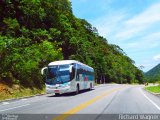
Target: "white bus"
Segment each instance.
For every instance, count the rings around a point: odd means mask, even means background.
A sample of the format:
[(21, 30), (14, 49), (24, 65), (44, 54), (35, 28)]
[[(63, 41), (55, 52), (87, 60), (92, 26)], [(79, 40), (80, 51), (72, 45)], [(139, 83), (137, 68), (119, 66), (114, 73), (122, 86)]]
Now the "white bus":
[(44, 76), (45, 80), (46, 89), (46, 93), (54, 93), (57, 95), (64, 93), (74, 92), (74, 93), (78, 94), (80, 90), (91, 89), (94, 87), (94, 69), (91, 67), (80, 62), (73, 60), (63, 60), (61, 61), (57, 61), (49, 63), (47, 67), (42, 68), (41, 73)]

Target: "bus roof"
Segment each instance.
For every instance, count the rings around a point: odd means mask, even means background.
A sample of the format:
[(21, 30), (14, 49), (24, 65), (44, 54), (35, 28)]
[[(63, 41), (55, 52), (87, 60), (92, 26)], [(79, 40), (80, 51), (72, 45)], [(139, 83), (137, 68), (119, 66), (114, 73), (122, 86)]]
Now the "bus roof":
[(61, 60), (59, 61), (55, 61), (48, 64), (48, 66), (57, 65), (62, 65), (67, 64), (76, 63), (90, 68), (93, 69), (93, 68), (87, 65), (75, 60)]

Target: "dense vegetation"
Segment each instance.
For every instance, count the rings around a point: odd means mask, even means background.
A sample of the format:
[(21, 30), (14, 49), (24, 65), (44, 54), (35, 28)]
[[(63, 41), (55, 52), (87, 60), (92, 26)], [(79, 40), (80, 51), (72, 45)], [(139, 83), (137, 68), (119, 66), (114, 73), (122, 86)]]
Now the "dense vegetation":
[(40, 69), (45, 66), (52, 61), (66, 59), (73, 59), (78, 60), (93, 67), (95, 71), (96, 78), (98, 83), (102, 80), (102, 82), (130, 83), (143, 83), (143, 73), (134, 65), (134, 61), (129, 58), (119, 46), (107, 43), (107, 40), (99, 35), (97, 29), (90, 24), (86, 20), (77, 18), (73, 15), (72, 11), (71, 4), (68, 0), (0, 0), (0, 67), (0, 82), (10, 83), (11, 84), (18, 84), (27, 87), (37, 87), (41, 88), (43, 85), (42, 77), (40, 74)]
[(154, 83), (160, 81), (160, 64), (159, 64), (153, 68), (152, 69), (145, 73), (145, 77), (148, 82), (150, 82)]

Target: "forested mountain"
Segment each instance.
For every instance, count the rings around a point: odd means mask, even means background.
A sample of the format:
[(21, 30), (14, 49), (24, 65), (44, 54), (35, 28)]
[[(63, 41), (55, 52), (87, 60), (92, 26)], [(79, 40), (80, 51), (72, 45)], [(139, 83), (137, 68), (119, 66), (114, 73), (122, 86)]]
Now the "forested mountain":
[(0, 67), (0, 82), (3, 82), (13, 84), (19, 84), (23, 86), (30, 87), (42, 87), (43, 85), (42, 76), (40, 75), (40, 71), (42, 67), (47, 66), (48, 63), (52, 61), (66, 59), (72, 59), (80, 61), (91, 66), (95, 69), (95, 74), (98, 83), (102, 78), (106, 82), (127, 83), (131, 83), (136, 82), (143, 83), (143, 73), (134, 65), (134, 61), (130, 59), (118, 45), (109, 44), (106, 39), (99, 35), (97, 29), (90, 24), (86, 20), (77, 18), (73, 15), (70, 0), (0, 0)]
[(148, 82), (153, 82), (160, 81), (160, 64), (159, 64), (153, 68), (147, 72), (146, 71), (145, 76)]

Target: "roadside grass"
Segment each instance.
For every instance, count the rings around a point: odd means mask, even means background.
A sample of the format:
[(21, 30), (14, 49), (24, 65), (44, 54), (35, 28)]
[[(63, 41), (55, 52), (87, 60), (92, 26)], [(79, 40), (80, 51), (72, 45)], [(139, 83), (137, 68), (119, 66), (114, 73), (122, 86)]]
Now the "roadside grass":
[(160, 85), (156, 86), (153, 86), (145, 87), (145, 91), (146, 90), (150, 92), (156, 93), (160, 93)]
[(95, 86), (101, 85), (98, 83), (94, 83)]
[(100, 83), (102, 84), (98, 83), (94, 83), (95, 87), (96, 86), (104, 84), (118, 84), (114, 82), (109, 82), (111, 83)]
[[(46, 92), (45, 91), (44, 89), (40, 90), (41, 89), (33, 88), (34, 89), (20, 87), (16, 88), (12, 87), (14, 88), (10, 88), (7, 86), (3, 86), (3, 89), (0, 89), (0, 102), (1, 100), (12, 99), (24, 97), (31, 96), (38, 94), (42, 94)], [(2, 84), (1, 85), (2, 87)]]
[(131, 85), (139, 85), (139, 83), (131, 83)]

